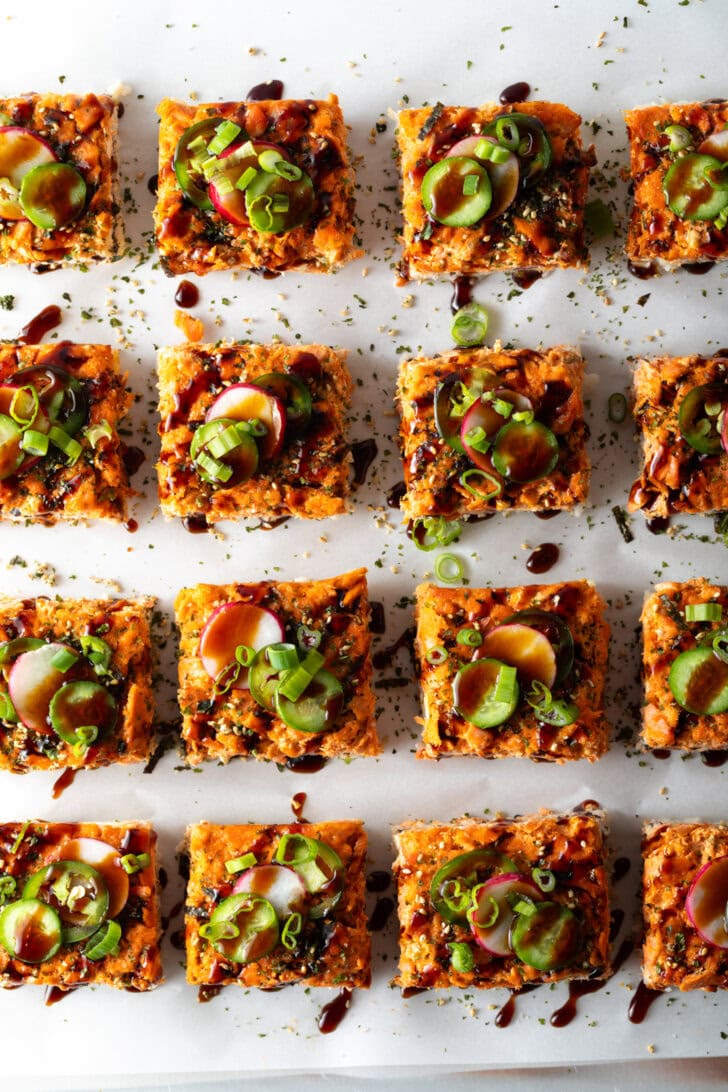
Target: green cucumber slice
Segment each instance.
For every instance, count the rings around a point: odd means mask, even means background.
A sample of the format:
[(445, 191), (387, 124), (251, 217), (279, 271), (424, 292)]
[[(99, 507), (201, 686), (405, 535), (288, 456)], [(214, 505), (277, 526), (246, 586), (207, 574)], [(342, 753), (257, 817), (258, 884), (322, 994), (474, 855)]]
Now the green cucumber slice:
[(184, 131), (177, 144), (173, 159), (173, 167), (179, 185), (186, 197), (197, 207), (203, 210), (211, 210), (213, 206), (207, 192), (207, 183), (201, 170), (192, 163), (198, 159), (190, 150), (190, 145), (200, 137), (206, 144), (216, 136), (216, 128), (225, 122), (221, 117), (213, 116), (197, 122)]
[(91, 866), (79, 861), (61, 860), (48, 865), (33, 875), (24, 886), (22, 894), (24, 899), (39, 899), (56, 912), (61, 921), (64, 943), (71, 944), (87, 938), (96, 932), (107, 916), (109, 904), (109, 890), (101, 874)]
[(492, 203), (492, 186), (486, 168), (475, 159), (464, 156), (456, 156), (440, 160), (428, 169), (421, 183), (421, 198), (425, 209), (433, 220), (450, 227), (466, 227), (474, 225), (486, 215)]
[(517, 708), (520, 693), (518, 684), (514, 678), (505, 698), (496, 697), (499, 678), (505, 670), (512, 671), (515, 677), (515, 669), (510, 668), (499, 660), (485, 657), (466, 664), (459, 670), (453, 681), (453, 703), (456, 713), (481, 730), (496, 727), (506, 722)]
[(210, 941), (217, 952), (230, 962), (245, 964), (258, 961), (275, 948), (279, 938), (279, 925), (275, 910), (271, 903), (261, 896), (245, 892), (230, 896), (222, 901), (213, 912), (203, 934)]
[(286, 179), (281, 175), (261, 170), (245, 189), (245, 205), (248, 218), (253, 228), (264, 234), (283, 234), (305, 223), (310, 219), (314, 209), (315, 195), (312, 180), (308, 175), (302, 172), (300, 178), (293, 180)]
[(577, 918), (569, 908), (554, 902), (539, 902), (531, 914), (518, 914), (511, 928), (510, 943), (515, 955), (524, 963), (538, 970), (552, 971), (571, 963), (581, 947), (581, 931)]
[[(678, 421), (681, 435), (692, 448), (703, 454), (719, 454), (723, 449), (721, 435), (728, 403), (728, 384), (704, 384), (691, 389), (681, 401), (678, 412)], [(708, 408), (715, 412), (708, 413)]]
[(538, 421), (529, 422), (511, 421), (502, 427), (496, 436), (492, 453), (492, 462), (497, 472), (507, 479), (520, 484), (539, 480), (549, 475), (557, 465), (559, 457), (559, 445), (555, 433)]
[(59, 950), (63, 941), (61, 920), (58, 915), (51, 907), (36, 899), (24, 899), (9, 903), (0, 913), (0, 942), (11, 957), (26, 963), (42, 963), (52, 958)]
[(69, 163), (49, 163), (36, 166), (23, 177), (19, 193), (19, 203), (26, 217), (36, 226), (48, 232), (63, 227), (77, 219), (85, 208), (87, 193), (86, 183), (78, 170)]
[[(517, 872), (517, 866), (512, 860), (498, 850), (487, 848), (479, 848), (453, 857), (438, 869), (430, 883), (430, 897), (435, 909), (446, 921), (467, 923), (467, 911), (471, 905), (472, 890), (496, 873)], [(459, 888), (455, 887), (457, 881)]]
[(687, 711), (699, 715), (717, 715), (728, 711), (728, 665), (716, 656), (710, 647), (697, 647), (685, 651), (678, 655), (671, 665), (668, 680), (673, 695), (680, 706)]
[(286, 698), (276, 688), (274, 701), (276, 713), (288, 726), (302, 732), (314, 734), (332, 731), (343, 706), (344, 693), (341, 684), (335, 676), (325, 669), (320, 669), (317, 673), (300, 698), (294, 702)]
[(694, 153), (689, 153), (676, 160), (666, 172), (663, 182), (663, 191), (667, 205), (673, 213), (681, 219), (692, 221), (705, 221), (714, 220), (728, 204), (728, 189), (724, 188), (721, 179), (726, 177), (723, 173), (724, 164), (716, 157)]
[(99, 738), (115, 725), (117, 709), (116, 701), (111, 693), (101, 684), (91, 681), (80, 680), (67, 683), (58, 689), (50, 702), (48, 716), (53, 729), (60, 738), (71, 745), (86, 744), (93, 741), (88, 734), (78, 731), (83, 728), (96, 728), (96, 734), (93, 739)]

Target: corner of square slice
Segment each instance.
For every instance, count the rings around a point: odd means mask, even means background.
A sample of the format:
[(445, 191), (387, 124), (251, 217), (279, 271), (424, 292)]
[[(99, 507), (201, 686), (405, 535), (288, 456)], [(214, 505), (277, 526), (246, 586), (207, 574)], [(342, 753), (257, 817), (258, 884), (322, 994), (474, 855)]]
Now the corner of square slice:
[(371, 953), (365, 906), (365, 865), (367, 838), (360, 820), (285, 825), (217, 825), (202, 823), (188, 827), (186, 841), (189, 864), (185, 925), (188, 982), (204, 987), (230, 985), (268, 989), (299, 982), (309, 987), (369, 988), (371, 975)]
[(643, 874), (642, 885), (643, 932), (642, 967), (644, 985), (653, 990), (724, 990), (728, 988), (728, 934), (726, 930), (725, 909), (728, 898), (728, 829), (724, 823), (709, 823), (696, 820), (681, 822), (649, 822), (644, 825), (642, 841)]
[(406, 360), (400, 367), (396, 399), (401, 420), (400, 443), (406, 492), (400, 504), (405, 518), (412, 520), (427, 516), (441, 516), (450, 519), (513, 509), (540, 511), (573, 509), (586, 500), (590, 475), (582, 392), (585, 361), (576, 351), (565, 346), (541, 350), (475, 349), (449, 352), (433, 358)]
[(490, 758), (516, 756), (561, 762), (585, 758), (594, 761), (607, 752), (610, 729), (602, 710), (610, 629), (604, 618), (605, 604), (590, 581), (573, 582), (505, 588), (445, 588), (430, 584), (419, 585), (416, 592), (417, 629), (415, 647), (422, 698), (424, 728), (418, 758), (436, 758), (464, 754)]
[(3, 230), (0, 234), (0, 263), (34, 264), (45, 270), (62, 265), (82, 265), (90, 261), (108, 261), (117, 258), (123, 235), (117, 159), (118, 104), (106, 96), (49, 93), (0, 98), (0, 113), (4, 121), (0, 133), (0, 215), (3, 219)]
[(153, 747), (154, 698), (152, 684), (153, 655), (150, 628), (155, 599), (79, 600), (45, 598), (15, 600), (0, 596), (0, 706), (0, 768), (19, 774), (36, 769), (68, 768), (77, 770), (113, 764), (140, 762), (149, 758)]
[(711, 584), (702, 577), (687, 581), (661, 583), (646, 597), (642, 613), (644, 701), (641, 743), (648, 749), (673, 749), (681, 751), (728, 751), (728, 651), (726, 647), (726, 623), (728, 619), (728, 587)]
[(728, 101), (718, 100), (699, 103), (670, 103), (637, 108), (625, 112), (630, 148), (630, 173), (633, 191), (633, 202), (629, 222), (626, 252), (631, 263), (649, 274), (672, 269), (686, 264), (705, 263), (709, 265), (728, 258), (728, 235), (724, 230), (728, 221), (728, 190), (720, 184), (728, 151), (725, 129), (728, 124)]
[(163, 981), (160, 950), (161, 926), (156, 849), (157, 836), (149, 823), (136, 821), (112, 823), (78, 822), (57, 823), (40, 821), (0, 823), (0, 988), (12, 989), (27, 984), (48, 986), (50, 1001), (60, 1000), (67, 992), (88, 985), (106, 985), (132, 992), (151, 990)]
[(332, 757), (372, 756), (381, 753), (375, 724), (366, 570), (361, 569), (324, 580), (193, 586), (180, 591), (174, 604), (180, 634), (179, 703), (183, 719), (182, 731), (188, 763), (197, 764), (208, 758), (225, 762), (238, 755), (274, 761), (295, 770)]
[(201, 275), (213, 270), (247, 269), (270, 275), (291, 270), (330, 273), (363, 253), (354, 242), (354, 174), (348, 156), (346, 128), (336, 95), (324, 100), (276, 100), (190, 104), (166, 99), (157, 107), (160, 116), (158, 189), (155, 213), (156, 239), (163, 267), (169, 274), (190, 273)]
[(564, 105), (534, 101), (505, 106), (491, 103), (475, 108), (448, 106), (437, 102), (433, 108), (410, 109), (399, 112), (397, 133), (404, 222), (402, 276), (420, 278), (446, 274), (478, 275), (501, 271), (536, 276), (555, 268), (584, 267), (589, 261), (584, 237), (584, 211), (589, 171), (595, 160), (593, 147), (583, 149), (579, 116)]
[(344, 352), (317, 345), (300, 346), (235, 344), (221, 345), (188, 344), (159, 351), (160, 426), (161, 448), (158, 470), (160, 503), (165, 515), (197, 520), (202, 525), (254, 516), (270, 524), (292, 516), (317, 520), (349, 511), (351, 455), (347, 437), (347, 415), (353, 386)]
[(130, 487), (124, 461), (125, 446), (117, 431), (133, 399), (126, 387), (127, 375), (119, 370), (118, 352), (107, 345), (79, 345), (67, 342), (32, 345), (4, 342), (0, 344), (0, 520), (51, 525), (59, 521), (105, 520), (115, 522), (125, 521)]
[(610, 913), (604, 825), (601, 813), (575, 812), (561, 815), (542, 811), (526, 818), (482, 820), (466, 818), (448, 824), (409, 822), (394, 830), (400, 935), (399, 975), (394, 982), (406, 991), (449, 987), (485, 989), (503, 987), (516, 991), (530, 985), (577, 979), (601, 980), (610, 976)]
[(628, 507), (631, 511), (642, 510), (647, 518), (664, 520), (674, 514), (699, 514), (728, 509), (728, 454), (723, 445), (725, 431), (723, 424), (728, 407), (728, 359), (720, 354), (711, 358), (695, 355), (680, 357), (662, 357), (639, 360), (634, 375), (634, 416), (642, 447), (642, 472), (631, 488)]

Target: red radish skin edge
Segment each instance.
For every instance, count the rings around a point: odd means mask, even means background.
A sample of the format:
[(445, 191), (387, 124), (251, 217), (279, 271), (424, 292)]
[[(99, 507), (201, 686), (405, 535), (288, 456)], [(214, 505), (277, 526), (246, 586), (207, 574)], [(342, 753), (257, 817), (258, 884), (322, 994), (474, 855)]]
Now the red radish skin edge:
[[(719, 943), (702, 929), (697, 923), (695, 913), (695, 904), (700, 895), (701, 879), (710, 869), (722, 862), (728, 862), (728, 856), (724, 855), (704, 865), (695, 876), (687, 894), (685, 906), (687, 915), (691, 923), (703, 940), (712, 946), (721, 950), (728, 950), (728, 932), (725, 927), (725, 917), (721, 923), (725, 937), (725, 943)], [(728, 890), (726, 894), (728, 903)]]
[[(8, 689), (10, 698), (21, 722), (32, 730), (50, 735), (53, 731), (47, 722), (48, 711), (53, 695), (68, 679), (63, 673), (50, 666), (49, 648), (53, 650), (53, 656), (62, 650), (78, 655), (74, 650), (59, 642), (52, 642), (37, 649), (22, 653), (13, 664), (8, 674)], [(47, 659), (48, 663), (43, 673), (43, 679), (49, 679), (52, 673), (54, 686), (48, 695), (48, 702), (44, 704), (43, 720), (36, 716), (39, 711), (38, 691), (45, 689), (39, 677), (31, 686), (28, 679), (29, 665), (31, 674), (35, 666)]]

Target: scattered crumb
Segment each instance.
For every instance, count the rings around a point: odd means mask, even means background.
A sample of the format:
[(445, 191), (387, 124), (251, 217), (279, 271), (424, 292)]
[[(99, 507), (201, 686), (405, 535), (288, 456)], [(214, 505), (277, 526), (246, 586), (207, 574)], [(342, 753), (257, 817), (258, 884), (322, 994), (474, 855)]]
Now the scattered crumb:
[(109, 588), (112, 591), (121, 594), (122, 590), (122, 586), (120, 582), (114, 579), (95, 576), (91, 576), (90, 578), (92, 582)]
[(200, 342), (204, 335), (204, 325), (201, 319), (192, 316), (181, 310), (176, 310), (174, 320), (175, 324), (183, 333), (187, 341), (194, 342)]

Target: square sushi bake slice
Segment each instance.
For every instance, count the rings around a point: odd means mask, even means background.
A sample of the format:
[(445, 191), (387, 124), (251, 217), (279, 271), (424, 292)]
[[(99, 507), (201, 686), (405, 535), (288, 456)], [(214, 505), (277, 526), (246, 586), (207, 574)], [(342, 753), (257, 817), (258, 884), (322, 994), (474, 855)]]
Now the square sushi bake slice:
[(375, 725), (366, 570), (361, 569), (326, 580), (200, 585), (181, 590), (174, 605), (180, 634), (179, 703), (183, 718), (182, 732), (188, 763), (195, 765), (208, 758), (224, 762), (236, 756), (251, 756), (295, 768), (312, 757), (369, 756), (381, 752)]
[(710, 358), (692, 355), (674, 358), (664, 357), (639, 360), (634, 377), (634, 417), (642, 445), (642, 472), (631, 488), (628, 507), (631, 511), (642, 510), (646, 517), (668, 517), (675, 513), (699, 514), (728, 508), (728, 358), (721, 355)]
[(533, 101), (504, 106), (489, 102), (477, 108), (445, 106), (400, 111), (397, 132), (404, 223), (402, 273), (404, 277), (421, 278), (444, 274), (480, 275), (498, 271), (540, 273), (556, 268), (585, 266), (589, 260), (584, 238), (584, 211), (590, 166), (595, 162), (593, 148), (583, 149), (579, 116), (564, 105)]
[(106, 96), (49, 93), (0, 98), (0, 262), (35, 264), (45, 267), (112, 260), (118, 256), (124, 240), (120, 206), (117, 151), (118, 104)]
[(509, 509), (554, 510), (573, 508), (586, 500), (590, 475), (582, 397), (584, 361), (576, 351), (563, 347), (540, 350), (460, 349), (431, 358), (406, 360), (400, 367), (396, 401), (401, 420), (400, 441), (406, 491), (401, 503), (402, 513), (410, 520), (428, 516), (462, 517)]
[(347, 416), (353, 383), (345, 363), (346, 353), (318, 345), (301, 346), (236, 344), (220, 345), (188, 344), (159, 351), (160, 425), (161, 449), (158, 467), (160, 504), (166, 516), (195, 517), (207, 523), (253, 516), (270, 522), (294, 515), (303, 518), (326, 518), (349, 510), (351, 454), (347, 438)]
[(709, 584), (703, 577), (687, 581), (661, 583), (646, 597), (642, 613), (644, 699), (642, 741), (646, 748), (698, 751), (728, 748), (728, 588)]
[(150, 628), (155, 599), (149, 598), (107, 600), (39, 598), (18, 600), (0, 596), (0, 768), (21, 774), (30, 770), (68, 767), (77, 769), (148, 760), (153, 747), (154, 700), (152, 682), (153, 659)]
[(610, 629), (604, 618), (605, 604), (590, 581), (574, 581), (565, 583), (506, 588), (445, 588), (430, 584), (419, 585), (416, 592), (416, 630), (415, 649), (423, 704), (423, 737), (417, 758), (436, 758), (465, 754), (489, 758), (516, 756), (560, 762), (584, 758), (595, 761), (608, 749), (609, 726), (602, 711)]
[(728, 935), (725, 910), (728, 899), (728, 829), (724, 823), (713, 824), (699, 821), (650, 823), (644, 824), (642, 842), (643, 874), (642, 882), (643, 926), (642, 971), (645, 985), (652, 989), (707, 990), (728, 989)]
[(158, 197), (155, 212), (156, 239), (163, 267), (169, 274), (190, 273), (201, 275), (213, 270), (244, 269), (266, 273), (297, 271), (332, 272), (363, 253), (354, 243), (354, 174), (348, 158), (346, 126), (336, 96), (323, 100), (277, 100), (191, 104), (166, 99), (160, 105)]
[(151, 990), (163, 981), (160, 951), (161, 928), (155, 833), (149, 822), (55, 822), (37, 821), (0, 823), (0, 988), (12, 989), (24, 984), (43, 985), (64, 992), (86, 985), (106, 985), (134, 992)]
[(81, 345), (65, 342), (34, 345), (0, 342), (0, 520), (51, 525), (60, 520), (69, 521), (96, 519), (120, 522), (125, 520), (130, 487), (124, 461), (125, 447), (117, 432), (133, 398), (126, 386), (127, 375), (119, 370), (118, 352), (107, 345)]
[(712, 263), (728, 259), (728, 190), (725, 184), (725, 167), (728, 160), (728, 101), (717, 100), (699, 103), (670, 103), (633, 109), (625, 113), (630, 147), (630, 173), (633, 189), (633, 200), (626, 247), (627, 256), (634, 265), (656, 272), (671, 269), (687, 263)]
[(394, 830), (400, 935), (400, 964), (395, 984), (405, 989), (506, 987), (516, 991), (526, 986), (565, 980), (607, 978), (610, 973), (610, 913), (604, 825), (601, 815), (581, 812), (558, 814), (542, 811), (535, 815), (514, 819), (481, 820), (466, 818), (448, 824), (409, 822)]
[(365, 864), (367, 838), (360, 820), (316, 823), (220, 825), (201, 823), (188, 827), (185, 847), (190, 859), (185, 912), (187, 981), (202, 986), (236, 985), (269, 989), (298, 982), (310, 987), (370, 987), (371, 956), (365, 904)]

